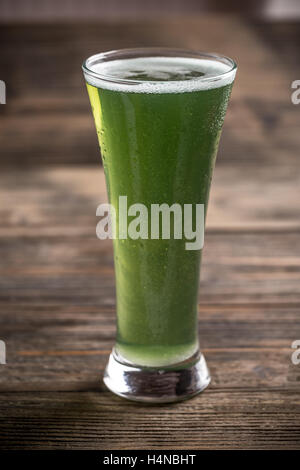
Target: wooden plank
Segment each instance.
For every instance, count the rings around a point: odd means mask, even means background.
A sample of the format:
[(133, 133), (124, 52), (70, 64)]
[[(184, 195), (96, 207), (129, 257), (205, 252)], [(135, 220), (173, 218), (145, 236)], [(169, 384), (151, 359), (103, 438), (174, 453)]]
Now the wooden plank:
[[(34, 305), (42, 303), (47, 304), (62, 302), (69, 306), (75, 302), (85, 305), (114, 305), (114, 281), (112, 251), (105, 251), (109, 243), (104, 244), (95, 237), (82, 237), (70, 239), (66, 237), (39, 237), (9, 238), (3, 240), (1, 245), (3, 254), (0, 269), (1, 277), (0, 304), (8, 303)], [(222, 233), (207, 234), (203, 260), (200, 298), (203, 303), (216, 303), (275, 302), (300, 304), (300, 279), (299, 260), (294, 250), (299, 250), (299, 233), (272, 234)]]
[[(7, 343), (9, 361), (0, 378), (0, 390), (93, 390), (99, 387), (99, 377), (113, 343), (115, 331), (115, 300), (112, 249), (110, 241), (98, 241), (94, 232), (97, 219), (94, 215), (97, 203), (106, 199), (103, 171), (98, 166), (93, 168), (41, 169), (29, 172), (12, 170), (4, 172), (5, 183), (1, 191), (1, 212), (4, 222), (0, 230), (0, 288), (1, 334)], [(299, 327), (300, 284), (299, 261), (298, 209), (296, 204), (288, 205), (298, 184), (298, 174), (294, 174), (294, 183), (289, 186), (289, 171), (282, 185), (282, 199), (276, 199), (278, 184), (275, 170), (271, 179), (263, 169), (256, 179), (249, 169), (247, 186), (238, 183), (242, 178), (243, 168), (228, 169), (221, 166), (218, 170), (208, 226), (203, 264), (200, 297), (200, 336), (213, 372), (215, 387), (225, 387), (229, 380), (230, 387), (253, 387), (264, 386), (298, 387), (297, 372), (290, 363), (290, 346)], [(278, 211), (277, 200), (289, 207), (285, 221), (277, 227)], [(260, 184), (272, 196), (266, 199), (267, 208), (261, 208)], [(242, 210), (247, 200), (252, 219)], [(245, 194), (246, 198), (238, 198), (236, 193)]]
[[(80, 305), (74, 292), (74, 306), (68, 306), (59, 304), (46, 306), (45, 303), (34, 306), (1, 304), (1, 338), (6, 341), (7, 351), (7, 365), (2, 368), (0, 378), (0, 391), (48, 391), (105, 390), (101, 380), (108, 355), (113, 345), (115, 334), (115, 309), (109, 306)], [(300, 370), (291, 363), (291, 343), (296, 339), (295, 332), (300, 330), (299, 306), (249, 305), (201, 305), (199, 316), (199, 332), (202, 348), (205, 353), (211, 369), (213, 378), (212, 387), (220, 390), (245, 388), (256, 389), (263, 387), (290, 389), (299, 389)]]
[[(104, 174), (99, 165), (89, 166), (44, 168), (28, 170), (2, 170), (2, 183), (0, 189), (0, 214), (1, 220), (0, 237), (54, 236), (83, 235), (94, 237), (97, 222), (96, 209), (99, 204), (107, 201)], [(300, 181), (300, 163), (290, 166), (285, 164), (272, 167), (272, 172), (267, 164), (258, 167), (240, 163), (223, 166), (220, 155), (215, 171), (210, 197), (207, 226), (207, 231), (243, 231), (247, 233), (255, 231), (297, 231), (300, 227), (300, 213), (298, 204)]]
[[(110, 242), (99, 241), (95, 236), (71, 237), (36, 237), (9, 238), (2, 239), (1, 248), (2, 257), (0, 266), (1, 280), (0, 302), (7, 302), (13, 300), (16, 304), (25, 303), (33, 304), (44, 302), (48, 304), (58, 300), (69, 305), (73, 303), (73, 296), (76, 295), (76, 301), (85, 304), (112, 304), (114, 292), (113, 262)], [(245, 233), (224, 233), (207, 233), (203, 262), (201, 286), (201, 298), (203, 302), (222, 302), (226, 303), (239, 302), (300, 302), (299, 260), (296, 254), (299, 249), (299, 233), (270, 234), (266, 233), (249, 234)]]
[[(221, 148), (223, 161), (240, 160), (261, 165), (263, 161), (272, 158), (273, 165), (284, 158), (285, 162), (295, 162), (299, 147), (298, 119), (297, 108), (291, 104), (291, 82), (297, 78), (298, 67), (293, 55), (293, 68), (290, 64), (291, 58), (283, 63), (276, 53), (276, 35), (272, 44), (265, 45), (263, 38), (257, 34), (257, 29), (232, 16), (204, 15), (200, 17), (186, 17), (150, 20), (85, 24), (1, 25), (0, 40), (3, 46), (1, 79), (6, 80), (8, 93), (6, 106), (0, 109), (1, 130), (0, 135), (0, 145), (5, 156), (0, 165), (15, 164), (50, 164), (95, 162), (99, 160), (95, 132), (81, 70), (82, 60), (97, 51), (136, 46), (167, 46), (216, 51), (234, 57), (240, 65), (225, 125), (224, 139)], [(284, 40), (282, 33), (279, 40)]]
[(124, 449), (279, 449), (299, 449), (300, 435), (300, 408), (299, 393), (288, 391), (250, 391), (240, 390), (220, 391), (208, 389), (205, 393), (189, 401), (171, 405), (163, 405), (156, 407), (126, 402), (106, 392), (100, 393), (63, 393), (0, 394), (0, 432), (3, 436), (0, 444), (2, 449)]
[(288, 20), (284, 21), (279, 21), (273, 22), (255, 21), (251, 21), (251, 25), (255, 32), (255, 33), (259, 35), (264, 44), (276, 51), (278, 57), (283, 65), (288, 64), (288, 68), (289, 68), (298, 74), (300, 63), (300, 56), (299, 47), (300, 41), (299, 22), (294, 20)]
[[(3, 222), (0, 232), (1, 246), (0, 272), (2, 276), (0, 296), (1, 302), (8, 302), (12, 297), (15, 303), (35, 304), (43, 302), (50, 304), (57, 301), (71, 305), (76, 294), (76, 302), (91, 304), (100, 302), (112, 305), (114, 301), (113, 261), (110, 241), (99, 241), (95, 234), (97, 219), (95, 215), (97, 204), (106, 200), (104, 176), (99, 167), (92, 168), (50, 169), (30, 171), (9, 171), (3, 173), (5, 183), (0, 191), (0, 212)], [(200, 301), (205, 302), (229, 302), (299, 302), (299, 213), (297, 201), (299, 173), (273, 170), (272, 178), (264, 168), (255, 179), (255, 173), (248, 169), (247, 178), (243, 176), (244, 168), (238, 166), (230, 170), (221, 166), (216, 170), (216, 180), (213, 187), (204, 252)], [(264, 206), (260, 201), (264, 193)]]
[[(185, 18), (154, 21), (86, 25), (4, 26), (0, 32), (0, 40), (4, 45), (3, 64), (9, 88), (8, 105), (0, 108), (2, 165), (14, 163), (42, 163), (99, 162), (96, 137), (79, 66), (81, 59), (99, 49), (152, 44), (219, 50), (236, 58), (240, 67), (222, 139), (210, 202), (199, 303), (199, 334), (213, 377), (211, 386), (204, 394), (184, 403), (151, 407), (129, 403), (114, 396), (103, 387), (101, 376), (115, 336), (115, 300), (112, 249), (110, 241), (98, 241), (95, 234), (97, 204), (106, 201), (104, 176), (99, 164), (91, 166), (2, 169), (0, 195), (0, 337), (7, 343), (7, 364), (0, 369), (0, 447), (6, 449), (76, 448), (105, 449), (300, 448), (299, 401), (300, 371), (291, 361), (291, 342), (298, 338), (300, 329), (299, 208), (298, 108), (290, 104), (290, 83), (299, 67), (283, 66), (270, 42), (266, 46), (263, 34), (232, 17)], [(20, 60), (14, 64), (16, 50)]]

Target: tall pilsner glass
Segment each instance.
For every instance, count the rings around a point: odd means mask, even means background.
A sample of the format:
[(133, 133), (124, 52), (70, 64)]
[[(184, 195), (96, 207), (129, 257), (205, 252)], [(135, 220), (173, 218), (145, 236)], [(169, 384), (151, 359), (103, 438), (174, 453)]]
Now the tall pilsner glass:
[[(226, 57), (183, 50), (154, 48), (150, 49), (130, 49), (101, 53), (88, 58), (82, 65), (91, 103), (102, 155), (110, 204), (115, 208), (114, 262), (115, 266), (117, 302), (117, 340), (105, 370), (104, 381), (107, 387), (116, 394), (133, 400), (152, 402), (170, 402), (188, 398), (202, 391), (210, 383), (210, 375), (203, 355), (200, 351), (197, 329), (197, 306), (200, 265), (202, 249), (187, 249), (184, 233), (180, 240), (171, 230), (170, 236), (151, 237), (150, 228), (147, 236), (143, 231), (139, 237), (129, 237), (120, 226), (121, 201), (128, 209), (134, 204), (142, 204), (151, 212), (152, 205), (189, 205), (204, 204), (206, 212), (212, 175), (222, 127), (236, 71), (235, 63)], [(133, 219), (128, 212), (128, 225)]]

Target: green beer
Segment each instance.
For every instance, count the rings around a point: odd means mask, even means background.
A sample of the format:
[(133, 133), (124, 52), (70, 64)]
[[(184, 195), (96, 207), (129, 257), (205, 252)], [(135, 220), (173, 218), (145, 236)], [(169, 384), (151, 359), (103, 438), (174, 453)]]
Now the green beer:
[[(235, 66), (229, 59), (195, 54), (169, 55), (148, 52), (142, 55), (130, 53), (115, 57), (104, 54), (90, 58), (84, 68), (86, 81), (100, 144), (110, 203), (114, 206), (118, 216), (120, 196), (127, 196), (128, 207), (134, 204), (144, 204), (151, 211), (151, 204), (179, 204), (182, 208), (186, 204), (204, 204), (207, 209), (210, 186), (221, 132), (235, 74)], [(201, 251), (197, 249), (186, 250), (186, 238), (176, 239), (172, 231), (169, 239), (136, 238), (115, 238), (114, 243), (114, 256), (116, 279), (117, 307), (117, 334), (116, 353), (129, 364), (153, 368), (171, 367), (192, 357), (199, 349), (197, 329), (197, 305)]]

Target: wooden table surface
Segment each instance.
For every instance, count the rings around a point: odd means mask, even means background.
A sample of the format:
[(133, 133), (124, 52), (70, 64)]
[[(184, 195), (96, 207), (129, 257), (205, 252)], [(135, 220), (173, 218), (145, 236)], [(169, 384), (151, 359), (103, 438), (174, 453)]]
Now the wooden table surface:
[[(0, 337), (7, 344), (7, 365), (0, 365), (0, 448), (7, 449), (176, 449), (300, 448), (300, 367), (291, 363), (291, 343), (300, 338), (300, 213), (299, 209), (300, 161), (299, 107), (291, 103), (291, 82), (300, 77), (299, 62), (285, 51), (297, 52), (292, 40), (294, 25), (249, 24), (234, 17), (205, 16), (134, 23), (113, 23), (88, 25), (0, 26), (0, 40), (4, 47), (1, 76), (8, 88), (7, 104), (0, 109), (1, 184), (0, 189)], [(115, 336), (115, 299), (112, 249), (110, 241), (99, 241), (95, 234), (97, 205), (106, 199), (103, 173), (99, 162), (96, 135), (80, 70), (80, 60), (94, 52), (119, 46), (166, 45), (218, 51), (234, 57), (240, 66), (224, 127), (210, 201), (199, 302), (199, 332), (202, 346), (212, 373), (212, 383), (205, 392), (189, 401), (171, 405), (147, 406), (128, 402), (113, 395), (102, 385), (101, 376)]]

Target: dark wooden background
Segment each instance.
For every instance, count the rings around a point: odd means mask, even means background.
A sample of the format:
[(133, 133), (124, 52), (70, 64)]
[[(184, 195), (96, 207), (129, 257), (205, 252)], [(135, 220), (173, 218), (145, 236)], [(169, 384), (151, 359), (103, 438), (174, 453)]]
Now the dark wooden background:
[(79, 20), (128, 18), (133, 19), (155, 16), (178, 14), (201, 14), (205, 12), (215, 12), (238, 13), (242, 15), (267, 19), (276, 19), (280, 18), (291, 19), (300, 18), (300, 11), (298, 0), (249, 0), (241, 2), (240, 0), (128, 0), (84, 0), (37, 0), (0, 0), (0, 21), (44, 21), (63, 20), (68, 21)]
[[(300, 171), (299, 148), (300, 141), (299, 120), (300, 107), (291, 103), (291, 81), (300, 79), (299, 42), (299, 23), (250, 21), (233, 16), (211, 15), (136, 21), (112, 21), (83, 24), (9, 24), (0, 26), (1, 61), (0, 78), (7, 83), (7, 105), (0, 105), (0, 221), (0, 338), (7, 344), (7, 365), (0, 365), (0, 448), (5, 449), (174, 449), (300, 448), (300, 369), (291, 362), (291, 342), (300, 338), (300, 224), (299, 201)], [(112, 250), (110, 242), (96, 239), (96, 208), (106, 197), (95, 132), (80, 66), (83, 59), (94, 52), (115, 48), (151, 45), (177, 46), (219, 52), (236, 58), (239, 69), (222, 137), (211, 197), (199, 302), (199, 330), (202, 346), (212, 372), (212, 385), (202, 395), (183, 403), (153, 407), (131, 403), (111, 395), (100, 380), (115, 335), (115, 301)]]

